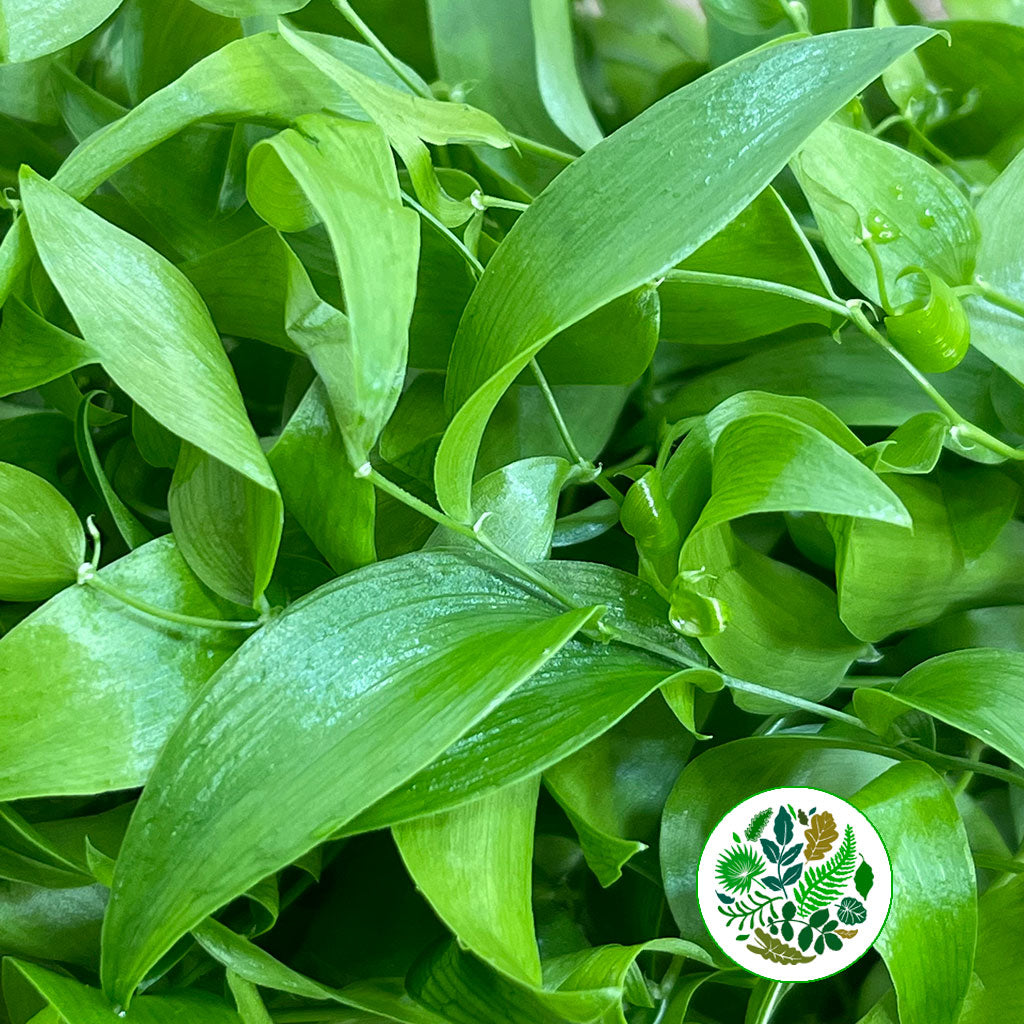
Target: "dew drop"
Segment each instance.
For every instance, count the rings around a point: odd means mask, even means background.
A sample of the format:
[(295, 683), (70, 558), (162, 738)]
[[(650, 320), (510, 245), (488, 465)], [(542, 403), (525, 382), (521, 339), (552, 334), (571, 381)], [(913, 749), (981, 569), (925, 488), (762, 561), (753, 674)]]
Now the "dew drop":
[(709, 175), (704, 177), (704, 183), (705, 185), (709, 185), (711, 181), (711, 176)]
[(898, 239), (901, 235), (899, 229), (886, 219), (880, 211), (875, 210), (868, 213), (867, 226), (867, 231), (875, 243), (881, 245), (890, 243)]
[(922, 228), (929, 229), (935, 226), (936, 222), (936, 218), (934, 214), (929, 208), (925, 208), (922, 212), (918, 219), (918, 223)]

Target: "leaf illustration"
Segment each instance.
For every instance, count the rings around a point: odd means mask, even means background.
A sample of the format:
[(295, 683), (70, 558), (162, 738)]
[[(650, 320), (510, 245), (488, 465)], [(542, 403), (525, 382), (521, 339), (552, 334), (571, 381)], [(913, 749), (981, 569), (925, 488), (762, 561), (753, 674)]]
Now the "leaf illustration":
[(805, 951), (809, 948), (814, 937), (813, 929), (808, 925), (802, 929), (798, 937), (798, 942), (801, 950)]
[(779, 846), (770, 840), (761, 837), (760, 843), (767, 859), (772, 863), (778, 863), (781, 856), (781, 852)]
[(744, 845), (732, 847), (720, 856), (716, 866), (716, 876), (720, 885), (730, 892), (745, 893), (749, 891), (753, 881), (765, 870), (765, 860), (751, 848)]
[(798, 810), (798, 820), (801, 825), (808, 825), (808, 819), (806, 813), (802, 810)]
[(841, 929), (837, 928), (834, 933), (844, 939), (850, 939), (854, 937), (858, 934), (858, 929)]
[(779, 863), (784, 866), (792, 863), (797, 857), (803, 847), (802, 843), (797, 842), (788, 848), (781, 858)]
[(867, 913), (866, 909), (860, 901), (852, 897), (845, 897), (840, 903), (836, 911), (836, 915), (842, 922), (849, 925), (860, 924), (866, 919)]
[(801, 951), (786, 944), (781, 940), (772, 936), (763, 929), (756, 928), (755, 933), (762, 946), (748, 945), (747, 949), (770, 961), (786, 965), (811, 962), (815, 956), (805, 956)]
[(784, 846), (790, 843), (793, 837), (793, 818), (784, 807), (780, 807), (774, 822), (774, 833), (777, 841), (780, 847)]
[(771, 812), (770, 808), (766, 808), (752, 818), (745, 832), (745, 836), (748, 840), (753, 841), (759, 838), (771, 817)]
[(853, 873), (856, 857), (855, 839), (852, 827), (848, 825), (840, 848), (831, 858), (821, 865), (808, 868), (795, 892), (794, 896), (801, 914), (818, 910), (838, 899)]
[(806, 861), (822, 860), (831, 849), (839, 837), (833, 816), (827, 811), (822, 811), (811, 818), (810, 827), (805, 830), (806, 845), (804, 851)]
[(801, 863), (797, 863), (788, 869), (782, 877), (782, 883), (785, 887), (791, 885), (798, 881), (802, 874), (804, 865)]
[(874, 883), (874, 875), (873, 870), (866, 860), (863, 859), (855, 874), (854, 879), (855, 888), (862, 899), (866, 899)]

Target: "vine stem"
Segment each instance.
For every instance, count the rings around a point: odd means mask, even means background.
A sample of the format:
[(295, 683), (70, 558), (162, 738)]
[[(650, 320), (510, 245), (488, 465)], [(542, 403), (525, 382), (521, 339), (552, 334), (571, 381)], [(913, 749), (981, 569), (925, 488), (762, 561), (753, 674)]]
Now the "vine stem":
[(577, 157), (571, 154), (528, 137), (515, 133), (510, 133), (512, 139), (520, 148), (554, 161), (567, 165), (573, 163)]
[(92, 559), (79, 566), (77, 581), (79, 585), (90, 587), (148, 616), (174, 624), (213, 630), (239, 630), (250, 631), (261, 627), (274, 613), (266, 606), (257, 620), (224, 620), (190, 615), (163, 608), (123, 591), (98, 575), (101, 552), (101, 538), (92, 516), (88, 516), (86, 526), (93, 542)]
[(991, 303), (1024, 318), (1024, 303), (996, 288), (980, 277), (976, 277), (974, 285), (969, 287), (967, 291), (981, 296)]
[[(779, 1005), (791, 987), (790, 983), (771, 981), (760, 997), (760, 1003), (756, 1005), (754, 1015), (748, 1016), (746, 1024), (770, 1024)], [(755, 994), (751, 999), (758, 998)]]

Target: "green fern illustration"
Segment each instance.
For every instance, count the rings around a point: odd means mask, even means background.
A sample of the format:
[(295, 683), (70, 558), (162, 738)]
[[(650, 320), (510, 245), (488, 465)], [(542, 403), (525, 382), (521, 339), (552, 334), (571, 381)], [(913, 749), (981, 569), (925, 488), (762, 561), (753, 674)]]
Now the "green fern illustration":
[(753, 841), (760, 837), (771, 816), (772, 808), (767, 808), (754, 816), (745, 831), (745, 838), (749, 841)]
[(826, 907), (840, 896), (854, 872), (856, 857), (855, 839), (852, 827), (847, 824), (843, 841), (837, 852), (820, 866), (807, 868), (800, 883), (793, 894), (801, 915)]

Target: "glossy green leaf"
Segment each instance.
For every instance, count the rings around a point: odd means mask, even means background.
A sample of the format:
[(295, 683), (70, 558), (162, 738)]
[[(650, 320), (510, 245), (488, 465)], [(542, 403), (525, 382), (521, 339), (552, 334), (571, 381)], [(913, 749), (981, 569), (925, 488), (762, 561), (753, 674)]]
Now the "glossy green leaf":
[(853, 795), (851, 800), (869, 819), (883, 839), (893, 870), (893, 895), (890, 911), (876, 944), (894, 980), (901, 1024), (956, 1023), (971, 980), (977, 922), (974, 868), (962, 822), (950, 792), (941, 778), (927, 765), (911, 762), (894, 766)]
[[(281, 506), (276, 483), (249, 422), (233, 374), (205, 307), (184, 277), (146, 245), (86, 210), (56, 187), (29, 172), (23, 175), (22, 194), (42, 260), (86, 337), (86, 342), (114, 379), (159, 421), (186, 441), (177, 471), (181, 497), (171, 510), (185, 517), (178, 530), (186, 557), (201, 578), (219, 592), (240, 603), (249, 604), (260, 595), (268, 582), (279, 537)], [(223, 520), (223, 506), (216, 499), (224, 486), (244, 495), (256, 535), (240, 533)], [(206, 544), (207, 519), (217, 523), (219, 544)]]
[(193, 0), (201, 6), (215, 13), (226, 17), (241, 18), (286, 13), (298, 10), (305, 6), (310, 0)]
[(34, 884), (0, 881), (0, 955), (24, 957), (34, 960), (52, 960), (93, 970), (97, 968), (100, 930), (108, 893), (102, 886), (93, 884), (67, 888), (47, 889)]
[[(145, 970), (185, 931), (232, 897), (317, 844), (425, 766), (542, 665), (593, 615), (592, 607), (553, 618), (544, 603), (451, 555), (413, 556), (354, 573), (304, 599), (258, 633), (210, 684), (209, 697), (182, 720), (162, 755), (125, 840), (104, 935), (104, 980), (107, 990), (126, 1003)], [(280, 777), (279, 801), (290, 801), (289, 826), (254, 848), (238, 825), (261, 813), (277, 821), (280, 807), (252, 780), (273, 771), (281, 756), (300, 764), (302, 747), (332, 756), (335, 773), (350, 773), (344, 792), (312, 791), (320, 771), (314, 759), (305, 771)], [(310, 646), (307, 631), (333, 624), (324, 643)], [(174, 806), (188, 807), (192, 828), (169, 825), (180, 818)], [(276, 678), (274, 688), (251, 688), (253, 674)], [(214, 833), (224, 836), (217, 859), (207, 856)], [(307, 703), (310, 685), (322, 695), (315, 709)], [(261, 720), (274, 723), (271, 736), (256, 728)], [(336, 628), (338, 609), (342, 609), (349, 628)], [(388, 624), (397, 615), (403, 624), (401, 631)], [(213, 767), (235, 762), (234, 773)]]
[(561, 0), (531, 0), (531, 12), (534, 35), (538, 85), (544, 104), (554, 123), (581, 149), (586, 150), (601, 141), (603, 134), (589, 106), (576, 67), (570, 4)]
[(462, 945), (507, 975), (529, 984), (540, 985), (541, 967), (534, 931), (531, 894), (533, 833), (539, 782), (536, 778), (512, 784), (491, 795), (445, 813), (422, 818), (395, 828), (394, 835), (407, 868), (438, 914), (457, 937)]
[[(84, 985), (72, 978), (25, 961), (13, 960), (5, 963), (5, 975), (8, 970), (19, 972), (60, 1015), (69, 1024), (114, 1024), (123, 1018), (123, 1012), (118, 1005), (110, 1002), (100, 990)], [(239, 1024), (240, 1019), (236, 1012), (224, 1002), (211, 994), (198, 991), (183, 991), (156, 995), (144, 995), (133, 1004), (132, 1013), (143, 1024), (215, 1024)]]
[[(49, 601), (0, 639), (0, 673), (8, 699), (0, 712), (0, 799), (87, 793), (138, 786), (144, 782), (157, 753), (176, 722), (213, 673), (240, 643), (243, 633), (171, 625), (138, 612), (89, 587), (71, 587)], [(209, 618), (230, 618), (231, 610), (196, 581), (171, 538), (159, 538), (99, 572), (101, 578), (133, 596), (174, 612)]]
[(960, 1020), (961, 1024), (980, 1024), (995, 1014), (1011, 1015), (1020, 1012), (1023, 1004), (1021, 988), (1021, 963), (1015, 954), (1021, 939), (1022, 912), (1024, 908), (1024, 880), (1018, 877), (1005, 884), (991, 887), (978, 900), (978, 932), (974, 971), (979, 984), (971, 987)]
[(409, 170), (418, 196), (425, 206), (448, 226), (460, 225), (472, 215), (473, 207), (468, 202), (454, 199), (443, 188), (434, 170), (426, 143), (441, 145), (453, 142), (474, 142), (501, 148), (511, 145), (511, 138), (494, 118), (465, 104), (448, 103), (426, 99), (378, 83), (281, 24), (279, 28), (284, 39), (325, 75), (335, 81), (366, 113), (382, 130)]
[(62, 49), (94, 30), (118, 7), (120, 0), (65, 0), (41, 6), (29, 0), (5, 0), (0, 9), (0, 61), (14, 63), (27, 61)]
[(1024, 659), (1019, 652), (984, 649), (975, 649), (949, 653), (930, 660), (911, 670), (888, 692), (865, 690), (856, 692), (855, 704), (865, 723), (872, 720), (866, 716), (880, 711), (886, 719), (889, 715), (881, 702), (887, 699), (929, 714), (981, 740), (1020, 764), (1024, 764), (1024, 744), (1020, 741), (1024, 731), (1021, 727), (1024, 705), (1019, 686)]
[[(435, 478), (442, 506), (461, 520), (468, 515), (473, 462), (487, 419), (506, 387), (552, 335), (606, 302), (658, 276), (707, 241), (758, 194), (818, 123), (875, 77), (894, 58), (924, 40), (923, 30), (904, 28), (870, 37), (837, 35), (782, 44), (721, 69), (679, 91), (588, 152), (557, 178), (542, 202), (523, 215), (489, 264), (468, 306), (453, 347), (447, 393), (451, 409), (458, 411), (439, 452)], [(716, 176), (700, 159), (661, 163), (662, 176), (650, 174), (649, 147), (656, 138), (658, 151), (703, 152), (711, 140), (721, 139), (714, 113), (735, 100), (746, 104), (743, 131), (729, 134), (729, 152), (719, 146), (715, 159), (728, 173)], [(681, 233), (675, 218), (664, 216), (674, 198), (686, 203), (686, 229)], [(757, 77), (772, 83), (769, 95), (754, 100), (745, 89)], [(768, 141), (752, 148), (747, 141), (780, 118), (780, 125)], [(615, 261), (588, 259), (595, 246), (618, 253)], [(587, 217), (575, 215), (584, 203)], [(592, 200), (604, 196), (604, 208)]]
[(875, 302), (880, 301), (875, 267), (863, 241), (866, 233), (883, 270), (888, 298), (893, 305), (905, 302), (914, 296), (910, 282), (897, 277), (908, 266), (918, 266), (932, 272), (952, 286), (969, 282), (975, 265), (980, 235), (977, 220), (965, 197), (943, 173), (910, 152), (860, 131), (830, 121), (812, 135), (792, 164), (834, 260), (852, 283)]
[(9, 463), (0, 462), (0, 599), (11, 601), (43, 600), (76, 581), (78, 568), (85, 559), (85, 535), (76, 511), (50, 483), (33, 473)]

